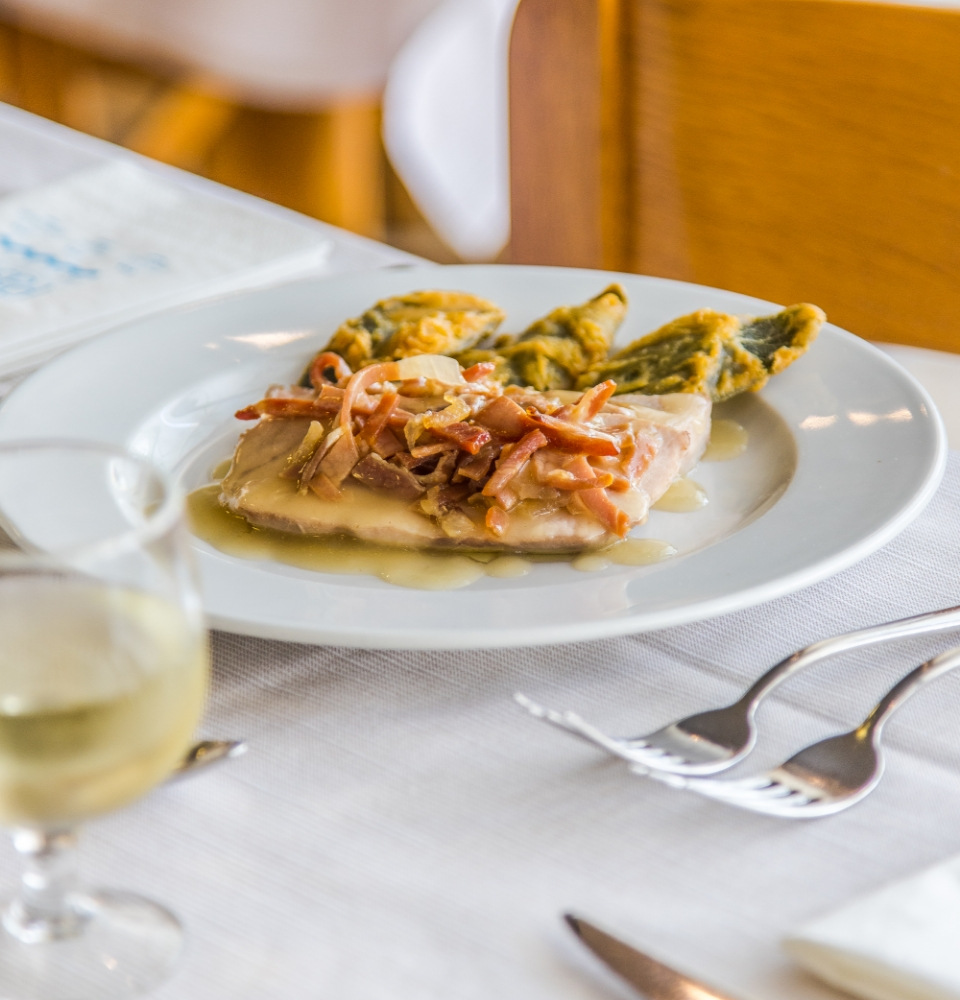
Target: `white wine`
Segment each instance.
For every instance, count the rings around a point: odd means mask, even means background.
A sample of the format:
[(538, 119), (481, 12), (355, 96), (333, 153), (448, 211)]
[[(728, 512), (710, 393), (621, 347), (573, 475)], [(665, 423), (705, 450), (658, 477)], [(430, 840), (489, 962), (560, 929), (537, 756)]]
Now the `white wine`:
[(167, 776), (187, 748), (201, 713), (207, 685), (208, 657), (204, 632), (178, 606), (143, 592), (117, 589), (75, 579), (37, 576), (0, 578), (0, 825), (65, 825), (117, 808), (142, 794)]

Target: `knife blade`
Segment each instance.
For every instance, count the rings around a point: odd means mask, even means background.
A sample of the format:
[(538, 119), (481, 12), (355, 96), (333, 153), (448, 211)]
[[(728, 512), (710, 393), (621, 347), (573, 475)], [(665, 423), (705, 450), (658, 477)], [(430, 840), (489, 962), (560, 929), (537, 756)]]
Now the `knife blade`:
[(579, 917), (566, 913), (564, 919), (585, 945), (612, 970), (650, 1000), (734, 1000), (730, 996), (700, 982), (658, 961)]

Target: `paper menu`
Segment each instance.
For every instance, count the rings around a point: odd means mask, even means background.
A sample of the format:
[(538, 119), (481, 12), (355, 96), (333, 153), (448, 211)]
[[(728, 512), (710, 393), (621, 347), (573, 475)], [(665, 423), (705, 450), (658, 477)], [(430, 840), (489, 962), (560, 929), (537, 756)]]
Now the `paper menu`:
[(0, 374), (32, 366), (86, 338), (149, 313), (236, 290), (322, 273), (331, 248), (324, 234), (257, 208), (182, 185), (126, 161), (87, 168), (59, 181), (0, 199)]

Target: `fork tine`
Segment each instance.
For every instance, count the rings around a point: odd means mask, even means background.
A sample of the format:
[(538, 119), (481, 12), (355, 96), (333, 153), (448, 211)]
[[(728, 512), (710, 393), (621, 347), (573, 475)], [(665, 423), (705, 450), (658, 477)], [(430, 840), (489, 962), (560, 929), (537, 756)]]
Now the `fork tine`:
[[(610, 737), (575, 713), (568, 711), (561, 712), (541, 705), (518, 691), (514, 696), (514, 700), (532, 715), (556, 727), (581, 738), (632, 764), (647, 755), (643, 751), (647, 748), (637, 740), (630, 749), (621, 742)], [(649, 757), (654, 758), (668, 756), (664, 750), (651, 750)]]
[(815, 807), (819, 804), (817, 800), (797, 790), (776, 782), (771, 783), (761, 788), (750, 787), (733, 782), (716, 783), (705, 783), (701, 785), (692, 784), (686, 787), (702, 796), (746, 810), (767, 815), (788, 816), (814, 815)]
[(675, 768), (691, 766), (686, 758), (663, 747), (652, 745), (640, 738), (626, 739), (611, 737), (572, 711), (559, 711), (545, 707), (518, 691), (514, 696), (514, 701), (535, 717), (584, 740), (633, 765), (668, 772)]
[(703, 797), (719, 801), (751, 811), (774, 815), (791, 815), (802, 810), (807, 810), (815, 806), (818, 800), (799, 789), (791, 787), (768, 773), (736, 780), (717, 781), (710, 778), (687, 777), (645, 770), (639, 765), (630, 770), (651, 777), (671, 787), (692, 791)]
[(649, 777), (672, 788), (693, 791), (706, 797), (724, 800), (743, 800), (769, 797), (773, 788), (780, 787), (765, 775), (761, 775), (739, 779), (718, 781), (713, 779), (678, 775), (672, 773), (649, 770), (640, 765), (634, 765), (629, 769), (634, 773)]

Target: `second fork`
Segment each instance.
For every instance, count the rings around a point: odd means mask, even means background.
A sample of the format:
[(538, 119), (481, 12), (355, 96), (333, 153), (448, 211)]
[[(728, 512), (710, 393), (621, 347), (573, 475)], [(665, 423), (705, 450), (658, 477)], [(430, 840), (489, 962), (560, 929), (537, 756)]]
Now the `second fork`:
[(894, 639), (936, 632), (960, 626), (960, 605), (867, 628), (816, 642), (792, 654), (763, 673), (737, 701), (725, 707), (698, 713), (679, 720), (643, 736), (631, 737), (610, 736), (572, 712), (562, 712), (544, 707), (518, 692), (514, 699), (532, 715), (597, 746), (611, 754), (652, 771), (684, 775), (706, 775), (718, 773), (741, 761), (755, 745), (757, 736), (754, 718), (761, 699), (779, 684), (801, 669), (840, 653)]
[(663, 783), (754, 812), (785, 818), (812, 818), (834, 814), (859, 802), (877, 786), (883, 773), (884, 763), (880, 740), (884, 723), (906, 700), (929, 682), (960, 666), (960, 649), (954, 648), (928, 660), (902, 678), (880, 699), (861, 724), (851, 731), (819, 741), (803, 749), (782, 764), (762, 774), (736, 779), (709, 777), (688, 777), (653, 772), (639, 765), (632, 765), (633, 772), (651, 776)]

